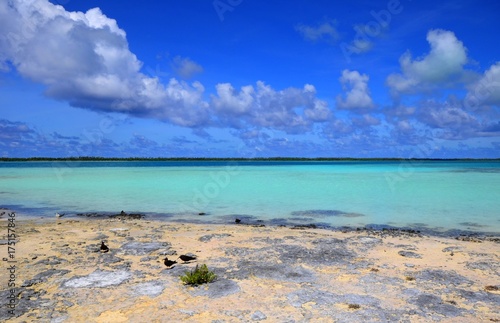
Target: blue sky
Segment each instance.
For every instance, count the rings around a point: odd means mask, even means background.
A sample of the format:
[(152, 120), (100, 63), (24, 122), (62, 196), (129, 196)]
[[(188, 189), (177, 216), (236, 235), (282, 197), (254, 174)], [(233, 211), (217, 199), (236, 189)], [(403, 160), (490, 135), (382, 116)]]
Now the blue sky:
[(51, 157), (90, 156), (123, 157), (135, 156), (154, 157), (349, 157), (500, 158), (500, 51), (498, 31), (500, 27), (500, 1), (356, 1), (338, 3), (331, 1), (190, 0), (176, 1), (32, 0), (5, 0), (0, 2), (0, 157), (46, 156)]

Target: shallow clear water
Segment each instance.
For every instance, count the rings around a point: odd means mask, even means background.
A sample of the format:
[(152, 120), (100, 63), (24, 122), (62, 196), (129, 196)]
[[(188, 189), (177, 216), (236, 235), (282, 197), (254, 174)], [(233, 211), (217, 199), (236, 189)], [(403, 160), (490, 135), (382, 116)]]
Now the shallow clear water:
[[(442, 161), (384, 162), (220, 162), (0, 162), (0, 207), (7, 207), (29, 215), (53, 216), (54, 212), (136, 212), (151, 213), (175, 220), (222, 222), (233, 221), (237, 217), (253, 221), (262, 220), (266, 222), (304, 224), (313, 223), (337, 226), (391, 225), (395, 226), (426, 227), (442, 230), (457, 229), (477, 231), (500, 232), (500, 162), (448, 162)], [(208, 214), (201, 217), (200, 212)]]

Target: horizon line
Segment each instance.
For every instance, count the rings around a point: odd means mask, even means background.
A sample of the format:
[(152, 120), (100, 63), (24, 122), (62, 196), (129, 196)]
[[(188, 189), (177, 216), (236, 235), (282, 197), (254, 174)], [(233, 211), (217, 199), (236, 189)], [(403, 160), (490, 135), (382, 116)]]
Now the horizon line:
[(439, 158), (399, 157), (110, 157), (88, 156), (79, 156), (77, 157), (0, 157), (0, 161), (8, 162), (9, 161), (403, 161), (407, 160), (428, 161), (500, 161), (500, 158), (473, 158), (469, 157), (463, 158)]

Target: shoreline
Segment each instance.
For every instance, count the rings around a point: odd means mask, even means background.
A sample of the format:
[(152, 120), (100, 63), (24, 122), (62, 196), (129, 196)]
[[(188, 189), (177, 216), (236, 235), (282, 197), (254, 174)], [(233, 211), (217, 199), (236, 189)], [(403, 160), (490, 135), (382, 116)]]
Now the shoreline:
[[(106, 218), (98, 219), (55, 217), (43, 223), (24, 219), (15, 220), (18, 237), (16, 245), (17, 272), (15, 293), (17, 301), (15, 318), (0, 312), (0, 319), (10, 318), (15, 322), (43, 319), (72, 322), (145, 321), (160, 322), (168, 315), (170, 320), (203, 321), (278, 321), (299, 322), (313, 320), (408, 322), (422, 321), (457, 322), (500, 321), (500, 313), (496, 312), (500, 304), (499, 266), (500, 254), (497, 241), (466, 241), (415, 233), (397, 233), (390, 231), (336, 231), (305, 227), (294, 229), (290, 227), (228, 224), (191, 224), (143, 219)], [(184, 286), (178, 277), (198, 264), (205, 264), (219, 276), (215, 282), (197, 287)], [(199, 259), (190, 263), (179, 263), (169, 270), (161, 263), (164, 257), (174, 258), (187, 253), (195, 254)], [(3, 270), (0, 274), (0, 295), (3, 303), (8, 293), (5, 285), (9, 273)], [(102, 240), (110, 247), (110, 253), (101, 253), (97, 250)], [(1, 244), (2, 251), (8, 246)]]
[(166, 223), (170, 223), (208, 225), (234, 225), (237, 218), (242, 220), (236, 225), (279, 227), (321, 229), (332, 231), (357, 231), (389, 233), (394, 233), (402, 235), (407, 233), (414, 234), (421, 234), (430, 237), (457, 238), (469, 237), (481, 240), (487, 240), (500, 243), (500, 232), (479, 230), (475, 223), (470, 223), (469, 229), (445, 228), (432, 228), (423, 223), (419, 226), (396, 226), (388, 224), (368, 224), (364, 226), (333, 226), (326, 223), (318, 221), (314, 222), (310, 221), (291, 221), (285, 218), (277, 218), (270, 220), (263, 220), (251, 215), (235, 215), (220, 216), (216, 218), (208, 219), (204, 213), (195, 219), (195, 215), (191, 214), (189, 218), (183, 219), (179, 215), (167, 213), (163, 214), (153, 213), (132, 212), (122, 215), (118, 213), (110, 212), (82, 212), (68, 213), (60, 218), (48, 216), (38, 216), (22, 213), (4, 208), (0, 208), (0, 222), (9, 212), (15, 212), (19, 216), (23, 217), (22, 221), (35, 221), (40, 224), (55, 219), (86, 220), (119, 219), (141, 219), (147, 221), (156, 221)]

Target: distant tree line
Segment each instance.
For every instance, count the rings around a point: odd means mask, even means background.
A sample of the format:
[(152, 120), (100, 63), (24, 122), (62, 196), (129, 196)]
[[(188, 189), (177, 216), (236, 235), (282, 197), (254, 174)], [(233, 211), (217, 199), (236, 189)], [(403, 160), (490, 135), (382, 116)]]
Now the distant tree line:
[(267, 157), (245, 158), (234, 157), (226, 158), (202, 157), (106, 157), (83, 156), (79, 157), (62, 157), (58, 158), (48, 157), (39, 157), (19, 158), (1, 157), (0, 161), (6, 162), (33, 161), (500, 161), (500, 158), (492, 159), (483, 158), (479, 159), (471, 158), (454, 158), (450, 159), (432, 158), (361, 158), (339, 157), (319, 157), (315, 158), (287, 157)]

